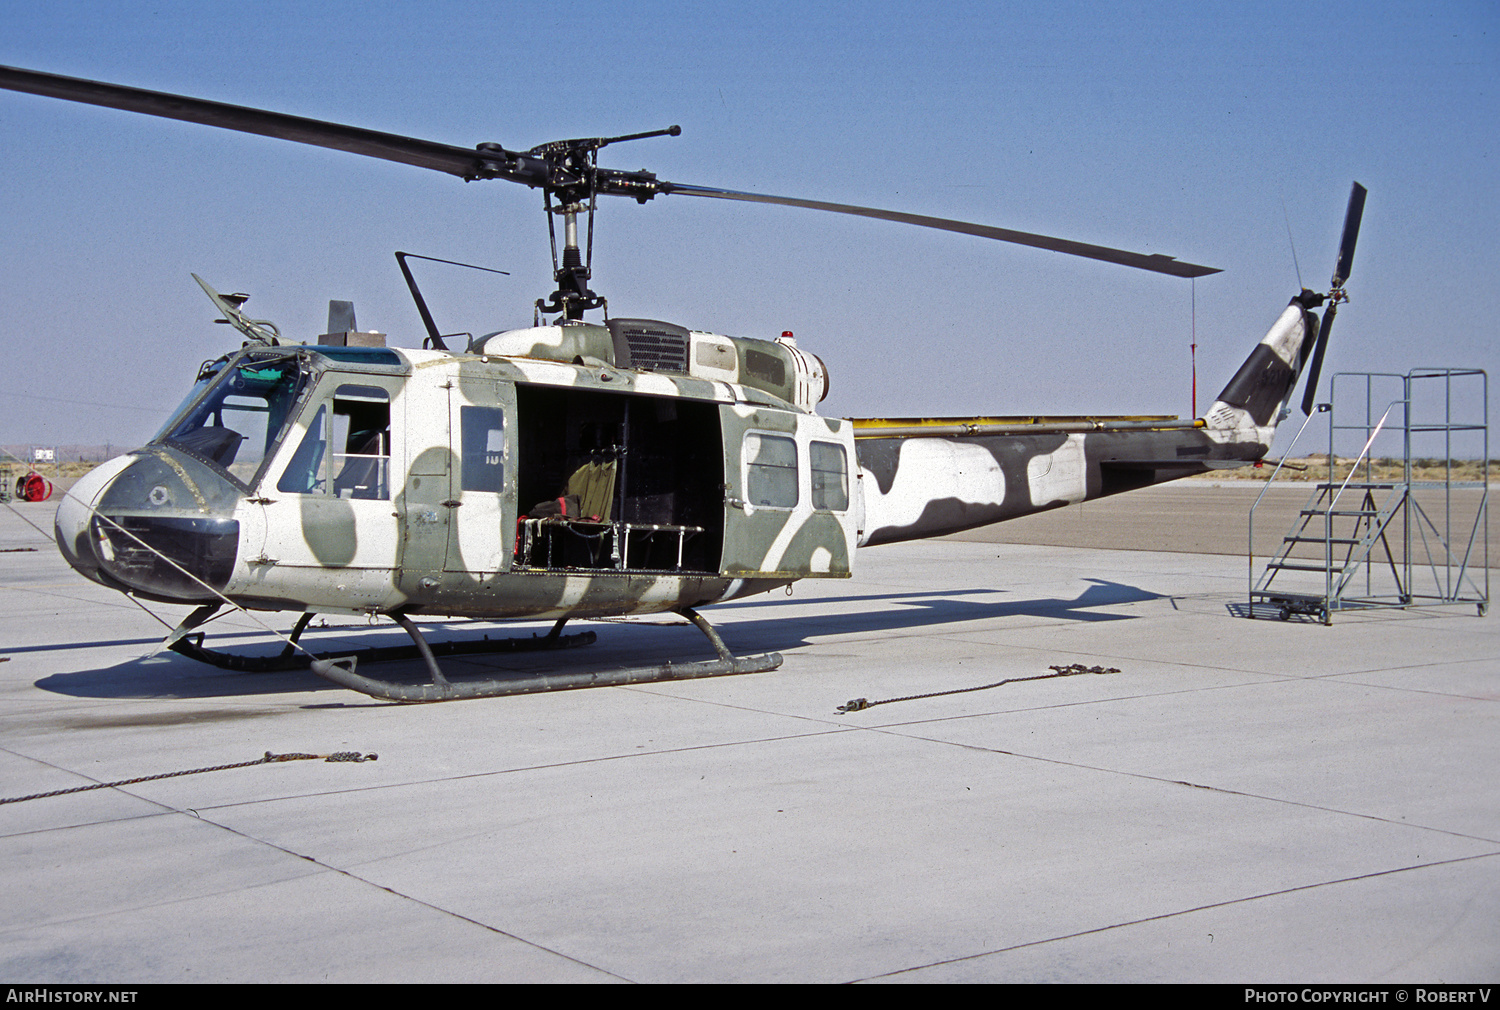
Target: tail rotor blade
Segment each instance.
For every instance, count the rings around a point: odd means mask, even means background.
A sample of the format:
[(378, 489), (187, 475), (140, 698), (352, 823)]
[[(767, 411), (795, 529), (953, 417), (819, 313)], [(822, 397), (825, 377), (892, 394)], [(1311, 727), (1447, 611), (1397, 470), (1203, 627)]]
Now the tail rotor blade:
[(1322, 364), (1338, 303), (1345, 299), (1343, 288), (1350, 275), (1367, 194), (1367, 189), (1356, 181), (1351, 188), (1337, 260), (1326, 307), (1312, 351), (1302, 406), (1304, 415), (1310, 415), (1314, 407)]
[(1336, 312), (1336, 303), (1330, 302), (1326, 309), (1317, 335), (1307, 379), (1302, 406), (1304, 415), (1310, 415), (1314, 406), (1320, 373), (1328, 338)]
[(1335, 289), (1341, 288), (1349, 278), (1367, 193), (1367, 189), (1356, 181), (1352, 187), (1347, 207), (1346, 214), (1337, 262), (1331, 285)]

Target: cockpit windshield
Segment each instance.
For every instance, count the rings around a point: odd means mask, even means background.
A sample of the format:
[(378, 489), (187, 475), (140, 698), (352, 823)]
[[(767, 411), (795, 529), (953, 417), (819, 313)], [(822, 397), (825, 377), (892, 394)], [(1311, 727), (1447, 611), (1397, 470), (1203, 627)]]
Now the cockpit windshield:
[(238, 357), (213, 372), (206, 368), (192, 394), (154, 441), (171, 445), (219, 467), (248, 488), (267, 455), (277, 441), (306, 378), (306, 371), (294, 354), (259, 357)]

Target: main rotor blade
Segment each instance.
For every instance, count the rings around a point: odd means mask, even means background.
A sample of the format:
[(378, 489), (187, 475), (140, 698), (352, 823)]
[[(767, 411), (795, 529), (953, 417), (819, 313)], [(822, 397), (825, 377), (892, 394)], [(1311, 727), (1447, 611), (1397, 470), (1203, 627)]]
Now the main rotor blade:
[(1147, 255), (1047, 236), (961, 221), (851, 205), (734, 191), (660, 181), (657, 188), (664, 193), (782, 205), (871, 218), (966, 234), (1104, 261), (1175, 276), (1193, 278), (1218, 273), (1221, 269), (1181, 262), (1172, 257), (1160, 254)]
[(200, 99), (10, 67), (0, 66), (0, 87), (13, 90), (292, 141), (435, 170), (465, 178), (479, 176), (481, 157), (475, 150), (354, 127)]
[[(501, 178), (531, 186), (552, 189), (583, 187), (584, 178), (549, 159), (551, 144), (520, 154), (489, 143), (470, 149), (275, 112), (0, 65), (1, 88), (298, 142), (443, 172), (468, 180)], [(1041, 235), (942, 218), (833, 203), (671, 183), (656, 178), (652, 173), (599, 169), (592, 174), (593, 193), (628, 196), (642, 202), (664, 193), (782, 205), (884, 220), (983, 237), (1183, 277), (1198, 277), (1220, 272), (1217, 268), (1184, 263), (1163, 254), (1147, 255)], [(676, 135), (672, 130), (654, 132)]]
[(1360, 184), (1354, 181), (1350, 194), (1337, 262), (1331, 285), (1334, 289), (1342, 288), (1349, 277), (1368, 190)]

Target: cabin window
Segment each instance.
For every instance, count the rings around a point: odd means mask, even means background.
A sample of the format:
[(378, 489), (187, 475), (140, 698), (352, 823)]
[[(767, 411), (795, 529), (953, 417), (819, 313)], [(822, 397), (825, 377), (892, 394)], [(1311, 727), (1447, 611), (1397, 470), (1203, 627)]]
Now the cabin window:
[(815, 509), (838, 511), (845, 511), (849, 506), (845, 449), (840, 444), (818, 441), (812, 441), (810, 447), (810, 456), (812, 504)]
[(388, 500), (390, 454), (389, 395), (379, 387), (343, 384), (336, 389), (332, 403), (320, 405), (292, 459), (277, 485), (279, 492), (300, 494), (325, 494), (346, 499)]
[(793, 508), (798, 502), (797, 453), (795, 441), (790, 437), (749, 432), (745, 435), (744, 454), (746, 465), (746, 491), (748, 499), (752, 505), (780, 508)]
[(462, 490), (501, 493), (504, 488), (505, 437), (504, 412), (500, 407), (466, 406), (460, 407), (460, 416), (462, 447)]

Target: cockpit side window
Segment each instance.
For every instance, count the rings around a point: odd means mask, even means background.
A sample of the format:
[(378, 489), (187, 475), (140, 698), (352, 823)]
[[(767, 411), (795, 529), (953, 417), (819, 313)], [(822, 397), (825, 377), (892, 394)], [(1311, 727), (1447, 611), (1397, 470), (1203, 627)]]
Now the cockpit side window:
[(331, 402), (320, 405), (296, 451), (277, 484), (278, 491), (296, 494), (322, 494), (349, 499), (389, 500), (390, 494), (390, 406), (388, 393), (379, 387), (347, 384), (337, 387)]
[(301, 494), (323, 493), (326, 489), (327, 470), (325, 465), (328, 441), (326, 433), (328, 405), (320, 405), (293, 457), (277, 484), (277, 490), (284, 493)]

